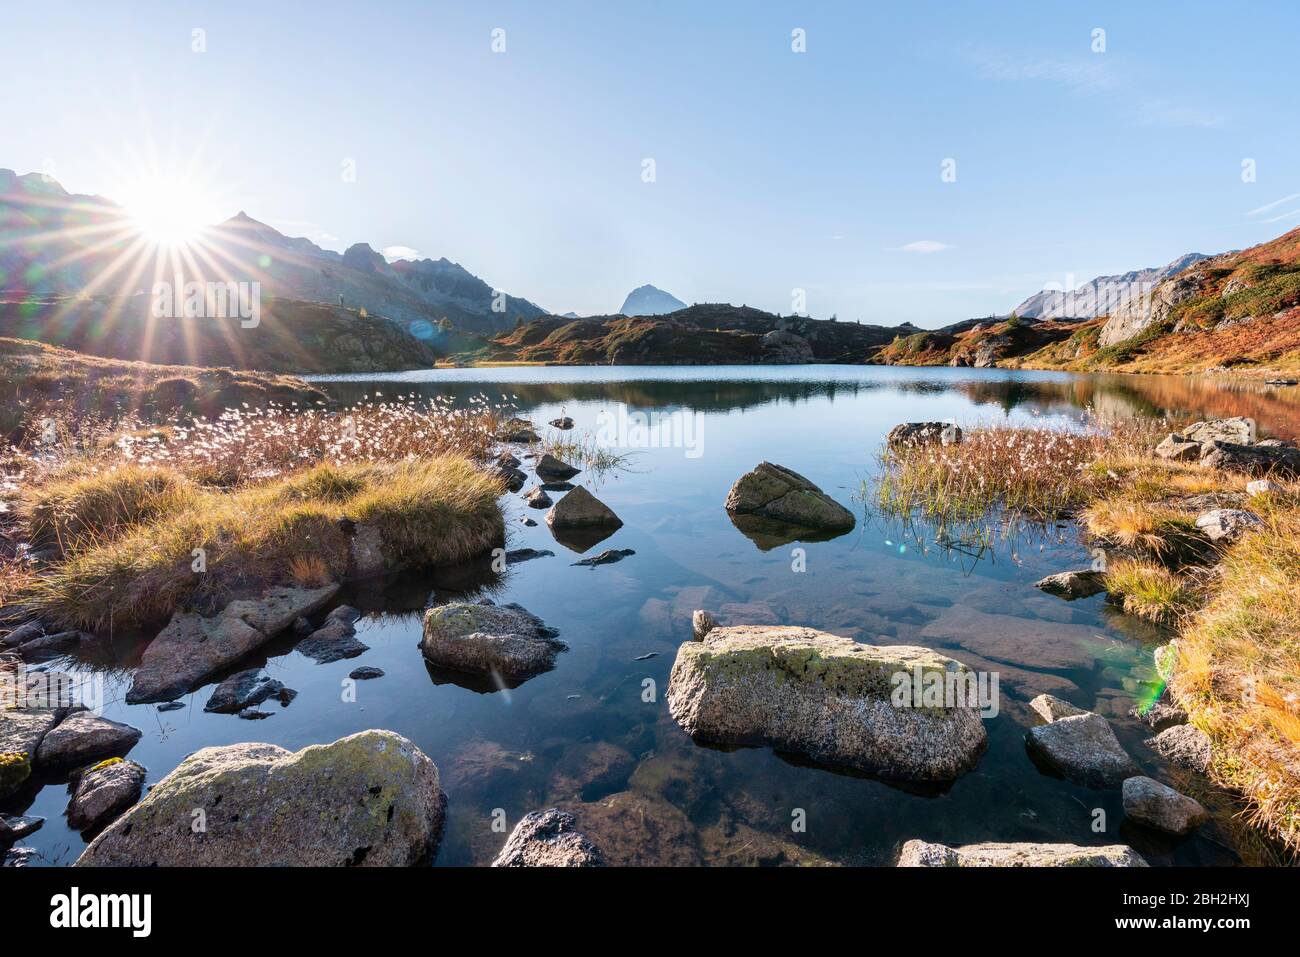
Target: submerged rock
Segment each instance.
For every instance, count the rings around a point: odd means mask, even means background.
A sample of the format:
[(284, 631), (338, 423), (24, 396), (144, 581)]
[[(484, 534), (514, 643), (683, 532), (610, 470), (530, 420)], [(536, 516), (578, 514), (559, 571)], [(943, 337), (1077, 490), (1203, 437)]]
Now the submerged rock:
[(205, 712), (233, 713), (261, 703), (271, 697), (278, 697), (284, 705), (291, 696), (286, 694), (289, 690), (279, 681), (270, 677), (256, 667), (230, 676), (219, 684), (205, 705)]
[(775, 521), (812, 529), (845, 530), (855, 527), (855, 519), (850, 512), (807, 479), (791, 470), (765, 461), (736, 481), (726, 497), (725, 507), (728, 512), (755, 515)]
[(1124, 779), (1137, 773), (1137, 766), (1118, 741), (1108, 721), (1095, 713), (1085, 712), (1080, 714), (1057, 718), (1049, 723), (1031, 728), (1026, 739), (1029, 750), (1067, 779), (1088, 787), (1101, 789), (1119, 787)]
[(899, 424), (890, 430), (886, 437), (886, 444), (890, 447), (924, 446), (938, 444), (948, 445), (961, 443), (963, 433), (961, 428), (952, 423), (931, 421)]
[(1090, 597), (1105, 590), (1104, 575), (1099, 572), (1088, 570), (1077, 570), (1064, 572), (1048, 576), (1035, 583), (1036, 587), (1050, 594), (1069, 600), (1073, 600)]
[(577, 528), (611, 526), (617, 527), (623, 524), (616, 514), (582, 486), (578, 486), (566, 494), (551, 508), (546, 517), (547, 524), (555, 528)]
[(71, 653), (77, 649), (85, 636), (80, 631), (65, 631), (33, 638), (22, 643), (17, 649), (24, 661), (33, 662), (45, 661)]
[[(293, 753), (274, 745), (254, 743), (205, 748), (186, 758), (136, 805), (98, 836), (75, 863), (81, 866), (411, 866), (435, 853), (444, 827), (445, 799), (435, 764), (409, 740), (390, 731), (370, 730)], [(192, 828), (196, 808), (204, 810), (204, 829)]]
[(69, 826), (78, 831), (93, 831), (107, 824), (139, 799), (146, 774), (145, 768), (132, 761), (115, 758), (88, 768), (79, 775), (68, 809), (67, 818)]
[(898, 863), (900, 867), (1145, 867), (1147, 862), (1131, 848), (1124, 845), (1085, 847), (1069, 844), (1033, 843), (984, 843), (953, 847), (911, 839), (903, 845)]
[(576, 829), (576, 823), (572, 814), (553, 808), (540, 812), (533, 812), (524, 816), (512, 832), (501, 851), (492, 863), (492, 867), (585, 867), (600, 866), (604, 863), (595, 845)]
[(705, 742), (739, 745), (765, 745), (802, 754), (816, 761), (870, 771), (894, 778), (939, 781), (952, 780), (973, 766), (986, 745), (986, 733), (975, 700), (956, 707), (917, 707), (893, 702), (896, 675), (937, 675), (947, 681), (971, 674), (962, 664), (928, 649), (909, 646), (870, 646), (808, 628), (777, 626), (713, 627), (698, 641), (685, 642), (678, 650), (667, 695), (670, 713), (692, 737)]
[(67, 767), (85, 764), (104, 758), (123, 756), (134, 746), (143, 733), (134, 727), (98, 716), (88, 711), (79, 711), (70, 715), (45, 734), (37, 752), (37, 763), (43, 767)]
[(431, 608), (425, 613), (421, 651), (426, 660), (436, 666), (471, 674), (498, 675), (508, 681), (521, 681), (554, 667), (556, 655), (568, 647), (556, 637), (558, 633), (518, 604), (497, 605), (456, 602)]
[(166, 627), (146, 649), (126, 698), (128, 703), (155, 702), (179, 697), (202, 680), (231, 664), (291, 626), (299, 616), (310, 615), (328, 603), (338, 590), (337, 583), (320, 588), (306, 589), (288, 586), (271, 589), (259, 600), (238, 600), (230, 602), (218, 615), (208, 618), (193, 612), (177, 612)]
[(1212, 743), (1207, 734), (1189, 723), (1168, 728), (1144, 742), (1171, 763), (1203, 773), (1208, 770), (1212, 755)]
[(631, 549), (608, 549), (591, 558), (585, 559), (572, 563), (576, 566), (596, 566), (615, 563), (636, 553)]
[(1124, 780), (1122, 788), (1122, 800), (1126, 816), (1133, 820), (1165, 832), (1179, 836), (1186, 835), (1206, 821), (1209, 816), (1205, 808), (1198, 802), (1159, 782), (1145, 776), (1135, 776)]
[(554, 552), (545, 549), (541, 550), (526, 547), (519, 549), (508, 551), (505, 556), (507, 565), (524, 562), (543, 557), (554, 557)]

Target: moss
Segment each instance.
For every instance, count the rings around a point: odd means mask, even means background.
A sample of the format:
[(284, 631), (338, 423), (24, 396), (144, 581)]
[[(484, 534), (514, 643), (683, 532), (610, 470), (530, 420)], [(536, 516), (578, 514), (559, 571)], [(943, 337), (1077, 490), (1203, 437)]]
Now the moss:
[(89, 768), (87, 773), (93, 773), (114, 765), (125, 762), (122, 757), (112, 757), (99, 762)]

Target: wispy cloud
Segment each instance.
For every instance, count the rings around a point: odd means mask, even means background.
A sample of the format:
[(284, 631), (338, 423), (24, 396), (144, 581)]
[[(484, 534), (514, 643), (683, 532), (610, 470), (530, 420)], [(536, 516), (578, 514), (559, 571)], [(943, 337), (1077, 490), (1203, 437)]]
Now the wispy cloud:
[(390, 262), (403, 259), (408, 260), (413, 260), (419, 257), (419, 251), (408, 246), (400, 245), (386, 246), (382, 251), (383, 256)]
[(932, 240), (919, 240), (894, 248), (894, 251), (899, 251), (920, 254), (930, 254), (953, 248), (950, 244)]
[(1281, 198), (1248, 211), (1245, 215), (1250, 216), (1256, 216), (1273, 209), (1284, 204), (1300, 199), (1300, 191)]

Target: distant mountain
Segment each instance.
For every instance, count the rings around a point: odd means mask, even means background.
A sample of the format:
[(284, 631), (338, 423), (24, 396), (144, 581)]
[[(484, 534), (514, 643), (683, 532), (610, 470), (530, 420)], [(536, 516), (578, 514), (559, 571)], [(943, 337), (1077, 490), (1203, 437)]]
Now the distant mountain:
[[(388, 262), (365, 242), (352, 245), (343, 254), (321, 248), (306, 238), (288, 236), (242, 212), (225, 222), (202, 231), (195, 241), (196, 252), (183, 266), (182, 280), (260, 282), (265, 296), (360, 309), (393, 321), (419, 338), (435, 341), (448, 322), (458, 332), (491, 336), (548, 313), (527, 299), (505, 295), (461, 266), (446, 259)], [(53, 180), (36, 173), (20, 176), (7, 169), (0, 174), (0, 298), (65, 296), (90, 294), (129, 295), (148, 290), (156, 271), (127, 212), (101, 197), (71, 195)], [(172, 279), (174, 265), (169, 257), (161, 274)]]
[(1129, 303), (1150, 293), (1157, 284), (1196, 263), (1211, 257), (1198, 253), (1188, 253), (1163, 266), (1136, 270), (1117, 275), (1099, 276), (1073, 290), (1043, 290), (1027, 298), (1013, 312), (1021, 318), (1062, 320), (1095, 318), (1115, 312)]
[(626, 298), (619, 313), (626, 316), (647, 316), (668, 314), (686, 308), (686, 304), (670, 294), (652, 285), (647, 284), (633, 290)]

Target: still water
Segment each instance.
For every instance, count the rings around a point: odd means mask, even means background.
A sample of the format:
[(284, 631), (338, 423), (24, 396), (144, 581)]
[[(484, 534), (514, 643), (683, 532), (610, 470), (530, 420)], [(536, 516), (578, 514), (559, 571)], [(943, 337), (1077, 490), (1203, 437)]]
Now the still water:
[[(1152, 682), (1151, 651), (1165, 636), (1108, 608), (1103, 596), (1070, 603), (1042, 594), (1031, 583), (1048, 573), (1087, 565), (1087, 550), (1071, 528), (1005, 541), (983, 558), (934, 546), (933, 535), (872, 516), (860, 493), (875, 473), (882, 434), (902, 420), (1075, 423), (1087, 407), (1111, 416), (1252, 415), (1263, 433), (1294, 437), (1300, 429), (1300, 390), (1163, 377), (1092, 377), (1012, 371), (799, 366), (464, 369), (320, 380), (343, 400), (417, 393), (508, 402), (539, 425), (564, 414), (576, 420), (572, 436), (610, 437), (611, 423), (674, 413), (675, 445), (616, 450), (630, 455), (625, 469), (578, 477), (626, 523), (601, 543), (560, 544), (518, 494), (505, 496), (511, 548), (550, 549), (555, 555), (511, 565), (503, 576), (426, 577), (371, 585), (341, 597), (365, 611), (357, 635), (371, 649), (358, 658), (318, 666), (282, 640), (236, 670), (260, 664), (299, 695), (262, 722), (203, 713), (211, 685), (184, 697), (181, 711), (123, 704), (136, 648), (102, 664), (108, 715), (145, 732), (131, 755), (156, 782), (199, 747), (255, 740), (295, 749), (368, 728), (388, 728), (413, 739), (438, 765), (448, 797), (448, 827), (436, 865), (488, 864), (521, 814), (552, 806), (568, 807), (612, 862), (633, 864), (890, 863), (903, 840), (1131, 843), (1153, 864), (1260, 864), (1271, 851), (1232, 817), (1240, 808), (1164, 763), (1142, 744), (1148, 732), (1127, 713)], [(870, 643), (927, 645), (1001, 675), (1000, 712), (988, 721), (989, 747), (976, 768), (947, 788), (920, 788), (829, 770), (763, 748), (723, 750), (696, 745), (672, 722), (664, 700), (672, 662), (696, 608), (711, 609), (722, 623), (807, 625)], [(1045, 690), (1105, 716), (1146, 773), (1201, 798), (1216, 818), (1191, 839), (1173, 840), (1125, 822), (1118, 792), (1080, 788), (1038, 769), (1024, 749), (1028, 699)], [(429, 671), (419, 653), (420, 612), (432, 593), (437, 600), (468, 597), (518, 602), (556, 628), (569, 647), (554, 670), (507, 691)], [(765, 459), (805, 474), (859, 516), (854, 531), (828, 541), (752, 540), (734, 526), (721, 505), (733, 480)], [(43, 815), (46, 825), (26, 840), (50, 865), (71, 863), (85, 843), (63, 820), (68, 796), (64, 781), (47, 778), (5, 804), (5, 811)], [(345, 700), (341, 683), (357, 665), (378, 666), (386, 675), (356, 684), (356, 701)], [(636, 550), (617, 564), (582, 568), (571, 563), (607, 548)]]

